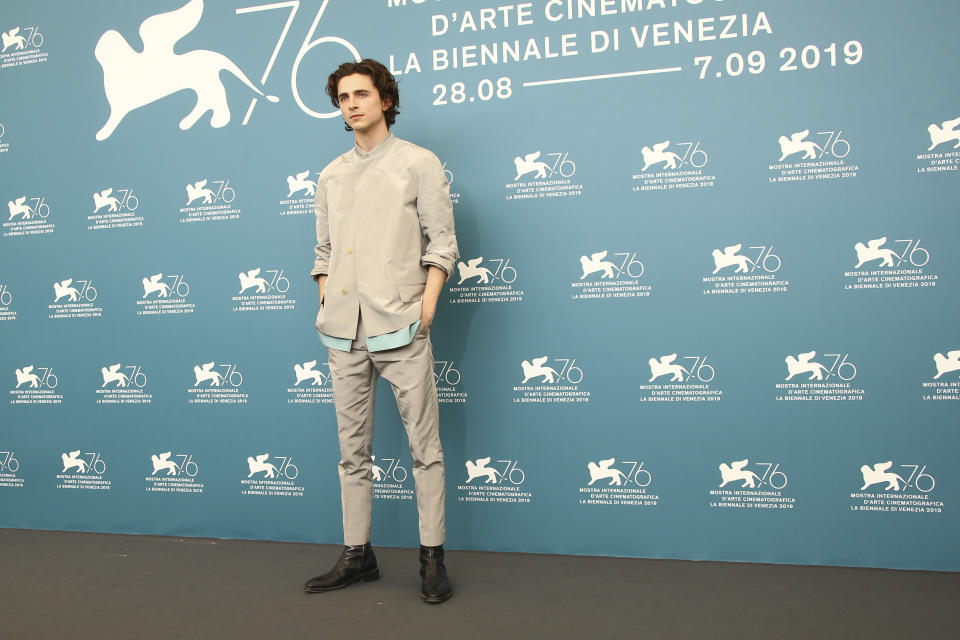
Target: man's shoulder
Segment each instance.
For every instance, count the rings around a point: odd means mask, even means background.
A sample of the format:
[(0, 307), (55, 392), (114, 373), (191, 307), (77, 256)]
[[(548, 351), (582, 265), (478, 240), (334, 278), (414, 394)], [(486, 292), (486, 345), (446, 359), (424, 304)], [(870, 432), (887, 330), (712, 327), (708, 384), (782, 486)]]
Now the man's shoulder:
[(416, 166), (439, 164), (439, 159), (433, 152), (428, 149), (404, 139), (398, 137), (395, 138), (396, 152), (405, 158), (412, 164)]
[(328, 176), (335, 171), (349, 163), (350, 158), (354, 155), (354, 150), (352, 149), (342, 153), (329, 162), (320, 173), (320, 177), (321, 179)]

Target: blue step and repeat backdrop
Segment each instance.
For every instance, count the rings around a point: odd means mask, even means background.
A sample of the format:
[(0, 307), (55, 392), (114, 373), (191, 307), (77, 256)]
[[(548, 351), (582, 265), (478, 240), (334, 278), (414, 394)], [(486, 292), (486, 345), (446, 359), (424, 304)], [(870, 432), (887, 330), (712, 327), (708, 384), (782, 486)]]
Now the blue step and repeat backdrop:
[[(437, 153), (450, 181), (462, 257), (443, 294), (433, 335), (447, 466), (449, 548), (958, 570), (960, 333), (957, 328), (960, 99), (954, 61), (960, 5), (952, 1), (712, 0), (380, 0), (37, 1), (0, 7), (0, 198), (9, 206), (0, 233), (0, 367), (6, 399), (0, 409), (0, 526), (340, 543), (341, 534), (335, 422), (326, 353), (312, 327), (319, 302), (311, 279), (316, 173), (354, 143), (323, 91), (327, 74), (342, 60), (371, 56), (388, 63), (401, 82), (401, 112), (394, 132)], [(408, 546), (418, 544), (410, 455), (389, 388), (380, 383), (375, 442), (374, 544)]]

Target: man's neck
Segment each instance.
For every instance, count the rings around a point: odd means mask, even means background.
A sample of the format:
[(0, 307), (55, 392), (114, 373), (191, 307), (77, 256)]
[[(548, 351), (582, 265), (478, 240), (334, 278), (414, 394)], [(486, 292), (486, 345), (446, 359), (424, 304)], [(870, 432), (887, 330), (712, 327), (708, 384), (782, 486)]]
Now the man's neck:
[(389, 134), (389, 130), (385, 125), (372, 131), (354, 131), (356, 144), (363, 150), (369, 152), (382, 142), (385, 137)]

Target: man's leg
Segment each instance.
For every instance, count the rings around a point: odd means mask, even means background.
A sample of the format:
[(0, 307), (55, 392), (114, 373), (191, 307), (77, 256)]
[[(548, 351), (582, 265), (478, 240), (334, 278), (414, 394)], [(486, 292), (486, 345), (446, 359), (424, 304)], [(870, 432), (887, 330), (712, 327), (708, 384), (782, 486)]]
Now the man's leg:
[(452, 596), (452, 589), (444, 563), (445, 517), (445, 486), (443, 452), (439, 436), (439, 421), (438, 400), (434, 374), (434, 362), (429, 338), (421, 328), (416, 334), (412, 343), (402, 348), (371, 354), (381, 374), (391, 383), (406, 430), (414, 463), (413, 470), (417, 498), (421, 544), (419, 557), (422, 582), (420, 596), (428, 603), (440, 603)]
[(407, 434), (412, 457), (419, 518), (419, 529), (421, 544), (427, 546), (441, 546), (445, 539), (445, 484), (443, 451), (439, 435), (438, 398), (434, 375), (434, 361), (428, 336), (420, 328), (411, 344), (400, 348), (371, 354), (381, 375), (391, 383)]
[(334, 395), (341, 458), (338, 465), (338, 472), (340, 479), (344, 537), (344, 545), (361, 545), (370, 542), (371, 536), (372, 486), (372, 468), (371, 453), (373, 434), (375, 391), (378, 374), (370, 359), (364, 343), (365, 337), (359, 333), (349, 353), (330, 349), (328, 358)]
[(328, 349), (328, 356), (336, 410), (341, 458), (338, 469), (341, 485), (344, 539), (344, 550), (333, 569), (327, 573), (307, 581), (303, 586), (307, 592), (323, 592), (341, 588), (360, 580), (367, 581), (379, 579), (379, 569), (370, 542), (372, 500), (371, 455), (375, 392), (377, 373), (366, 350), (362, 324), (359, 323), (357, 337), (350, 352)]

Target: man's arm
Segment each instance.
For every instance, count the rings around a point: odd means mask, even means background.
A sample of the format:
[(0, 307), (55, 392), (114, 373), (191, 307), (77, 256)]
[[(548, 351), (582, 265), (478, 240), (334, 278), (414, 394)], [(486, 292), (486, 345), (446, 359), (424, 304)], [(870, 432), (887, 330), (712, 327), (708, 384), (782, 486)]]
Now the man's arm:
[(314, 207), (316, 222), (315, 227), (316, 231), (315, 260), (311, 273), (311, 277), (320, 283), (320, 299), (323, 299), (326, 277), (328, 273), (331, 250), (331, 245), (326, 198), (326, 182), (323, 175), (319, 177), (314, 202)]
[(453, 210), (449, 195), (449, 185), (440, 162), (432, 153), (427, 152), (428, 156), (421, 156), (417, 161), (417, 178), (418, 182), (417, 207), (421, 231), (427, 241), (421, 263), (425, 268), (436, 267), (444, 272), (444, 277), (438, 282), (441, 287), (446, 275), (451, 274), (459, 256), (454, 224)]
[[(439, 296), (443, 285), (447, 277), (447, 273), (435, 265), (430, 265), (428, 270), (427, 279), (422, 299), (421, 323), (424, 327), (425, 332), (430, 330), (435, 314)], [(321, 284), (321, 299), (322, 297), (323, 284)]]
[(417, 206), (421, 230), (427, 241), (424, 254), (421, 260), (422, 265), (428, 269), (425, 287), (422, 299), (421, 323), (428, 332), (433, 322), (439, 297), (443, 284), (451, 272), (459, 256), (455, 232), (452, 206), (449, 195), (449, 185), (440, 162), (433, 154), (429, 154), (429, 158), (425, 158), (418, 171), (418, 191)]

